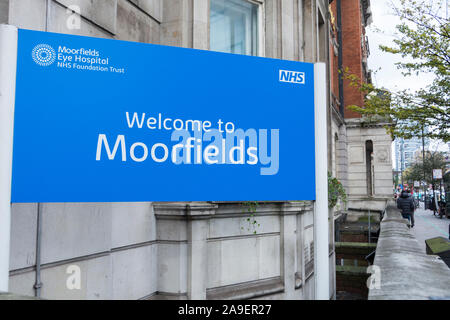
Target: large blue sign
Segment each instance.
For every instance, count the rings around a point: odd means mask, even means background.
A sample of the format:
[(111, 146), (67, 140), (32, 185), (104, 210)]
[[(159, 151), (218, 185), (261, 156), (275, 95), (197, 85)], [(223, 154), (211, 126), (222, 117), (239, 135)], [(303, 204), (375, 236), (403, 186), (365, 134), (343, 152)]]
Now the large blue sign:
[(13, 159), (12, 202), (82, 202), (173, 201), (315, 200), (314, 96), (313, 64), (146, 44), (23, 30), (19, 30)]

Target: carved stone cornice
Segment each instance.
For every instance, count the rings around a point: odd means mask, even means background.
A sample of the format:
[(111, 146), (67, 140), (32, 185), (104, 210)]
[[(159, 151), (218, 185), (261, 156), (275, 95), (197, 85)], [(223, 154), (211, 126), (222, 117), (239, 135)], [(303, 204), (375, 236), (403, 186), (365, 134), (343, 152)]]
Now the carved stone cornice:
[(218, 205), (207, 202), (177, 202), (171, 203), (153, 203), (153, 207), (156, 218), (165, 219), (178, 219), (182, 218), (190, 220), (203, 219), (208, 219), (215, 215)]
[(348, 129), (359, 128), (384, 128), (387, 126), (392, 126), (393, 124), (385, 120), (375, 121), (368, 121), (362, 118), (353, 118), (349, 119), (346, 119), (345, 122), (346, 126)]

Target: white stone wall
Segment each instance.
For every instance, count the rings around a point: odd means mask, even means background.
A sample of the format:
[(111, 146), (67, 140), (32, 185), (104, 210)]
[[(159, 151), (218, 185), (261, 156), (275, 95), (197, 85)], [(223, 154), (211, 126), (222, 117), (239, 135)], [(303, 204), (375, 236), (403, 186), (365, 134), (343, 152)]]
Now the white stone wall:
[[(274, 294), (285, 299), (312, 299), (308, 287), (313, 279), (313, 254), (311, 250), (313, 243), (312, 206), (307, 203), (274, 203), (260, 204), (254, 213), (259, 227), (253, 228), (246, 219), (251, 216), (241, 204), (181, 203), (124, 203), (120, 204), (15, 204), (13, 210), (10, 292), (34, 296), (36, 246), (36, 233), (37, 211), (42, 215), (41, 273), (42, 283), (42, 297), (50, 299), (115, 299), (170, 298), (184, 299), (251, 298)], [(68, 267), (77, 266), (81, 272), (81, 290), (67, 289)]]
[(302, 245), (312, 243), (312, 235), (307, 231), (311, 229), (312, 208), (309, 204), (297, 203), (268, 203), (259, 205), (255, 212), (257, 224), (261, 226), (254, 228), (247, 220), (250, 216), (245, 206), (231, 203), (179, 203), (173, 204), (159, 203), (154, 205), (158, 232), (158, 292), (160, 296), (197, 299), (240, 298), (253, 298), (269, 294), (275, 294), (286, 299), (304, 299), (305, 271)]
[[(42, 219), (41, 258), (41, 297), (52, 299), (119, 299), (166, 298), (170, 299), (261, 298), (310, 299), (314, 298), (313, 215), (309, 204), (275, 203), (258, 205), (257, 220), (260, 226), (255, 234), (246, 230), (246, 217), (240, 204), (191, 203), (189, 210), (186, 203), (153, 204), (149, 203), (65, 203), (61, 204), (13, 204), (10, 275), (10, 291), (34, 296), (38, 212)], [(0, 23), (9, 23), (27, 29), (204, 49), (209, 49), (209, 0), (115, 0), (101, 1), (79, 0), (0, 0)], [(277, 58), (306, 61), (317, 61), (319, 54), (317, 15), (322, 14), (326, 18), (326, 0), (262, 0), (262, 49), (260, 55)], [(74, 265), (81, 270), (81, 286), (79, 290), (69, 290), (66, 283), (71, 274), (67, 273)], [(66, 22), (70, 17), (80, 18), (80, 29), (69, 29)], [(67, 9), (71, 5), (77, 5), (81, 10), (81, 17)], [(334, 250), (329, 257), (334, 265)]]
[[(387, 133), (383, 123), (375, 124), (363, 124), (361, 119), (352, 119), (347, 121), (348, 153), (349, 164), (348, 171), (349, 209), (360, 210), (364, 211), (371, 210), (384, 210), (387, 200), (392, 198), (393, 175), (392, 174), (392, 155), (391, 149), (392, 139)], [(365, 143), (369, 140), (373, 141), (374, 188), (372, 196), (368, 195), (367, 190), (366, 148)]]
[[(67, 204), (14, 204), (12, 215), (10, 276), (10, 291), (30, 295), (34, 295), (37, 227), (37, 216), (38, 210), (42, 217), (41, 261), (42, 265), (42, 298), (81, 299), (136, 299), (144, 297), (156, 291), (157, 277), (157, 252), (155, 222), (151, 203), (85, 204), (65, 203)], [(69, 290), (66, 285), (66, 281), (69, 276), (66, 272), (69, 266), (78, 266), (81, 271), (81, 290)]]

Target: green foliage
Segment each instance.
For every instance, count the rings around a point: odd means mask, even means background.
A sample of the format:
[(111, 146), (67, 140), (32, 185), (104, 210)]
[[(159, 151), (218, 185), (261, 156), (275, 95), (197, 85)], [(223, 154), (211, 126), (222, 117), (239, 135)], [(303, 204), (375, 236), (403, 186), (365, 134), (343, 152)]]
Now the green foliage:
[[(363, 216), (358, 218), (358, 222), (367, 223), (369, 222), (369, 216)], [(379, 221), (376, 216), (372, 215), (370, 217), (370, 222), (373, 224), (379, 223)]]
[(347, 196), (344, 188), (341, 183), (338, 179), (333, 177), (329, 172), (328, 175), (328, 204), (329, 208), (334, 208), (340, 199), (345, 205), (347, 202)]
[(450, 25), (449, 20), (438, 13), (446, 11), (441, 6), (442, 1), (430, 0), (400, 0), (400, 7), (393, 7), (396, 15), (400, 17), (402, 23), (396, 26), (399, 35), (392, 46), (380, 46), (382, 51), (402, 56), (402, 62), (397, 63), (397, 67), (405, 77), (415, 74), (431, 73), (435, 76), (432, 84), (415, 92), (408, 90), (390, 92), (367, 83), (362, 83), (359, 78), (343, 70), (345, 76), (351, 84), (366, 94), (365, 104), (361, 106), (350, 106), (348, 108), (364, 115), (370, 120), (383, 118), (390, 121), (391, 125), (386, 127), (393, 137), (402, 137), (406, 139), (416, 136), (420, 136), (423, 128), (427, 128), (426, 136), (430, 138), (441, 139), (445, 142), (450, 141), (450, 113), (449, 109), (450, 81)]
[[(254, 235), (255, 234), (257, 233), (257, 228), (261, 226), (260, 225), (257, 221), (255, 217), (256, 211), (258, 205), (258, 201), (246, 201), (248, 202), (243, 202), (241, 205), (243, 209), (243, 213), (244, 212), (249, 214), (249, 217), (246, 218), (247, 225), (248, 223), (247, 230), (248, 231), (252, 231)], [(244, 230), (244, 227), (241, 227), (242, 230)]]
[(407, 168), (404, 172), (404, 179), (408, 184), (413, 185), (413, 181), (424, 181), (424, 168), (425, 170), (425, 180), (427, 184), (433, 183), (432, 173), (434, 169), (442, 169), (445, 173), (446, 163), (445, 154), (441, 152), (433, 152), (427, 151), (425, 154), (425, 162), (423, 162), (423, 156), (421, 155), (418, 157), (411, 167)]

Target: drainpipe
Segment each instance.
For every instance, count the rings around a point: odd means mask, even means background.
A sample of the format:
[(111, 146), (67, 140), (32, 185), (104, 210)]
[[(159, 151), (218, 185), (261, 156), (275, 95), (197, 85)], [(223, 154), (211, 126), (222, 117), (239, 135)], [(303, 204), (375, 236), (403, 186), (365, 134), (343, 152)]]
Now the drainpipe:
[(45, 27), (45, 31), (48, 31), (49, 27), (50, 18), (49, 17), (51, 5), (51, 0), (47, 0), (46, 5), (46, 14)]
[[(341, 0), (337, 0), (336, 6), (337, 8), (337, 16), (338, 38), (338, 68), (341, 72), (343, 70), (343, 53), (342, 49), (343, 45), (342, 34), (342, 19), (341, 4)], [(344, 89), (343, 76), (340, 71), (338, 75), (339, 79), (339, 93), (340, 113), (344, 119)]]
[(42, 285), (41, 280), (41, 250), (42, 228), (42, 214), (41, 205), (39, 202), (37, 205), (37, 227), (36, 248), (36, 267), (35, 282), (34, 286), (35, 292), (35, 296), (39, 298), (41, 297), (41, 289)]
[[(41, 295), (41, 290), (42, 286), (41, 277), (41, 250), (42, 228), (42, 216), (41, 203), (37, 203), (37, 224), (36, 247), (36, 259), (35, 264), (36, 268), (35, 277), (35, 283), (33, 287), (35, 290), (35, 296), (40, 299)], [(50, 0), (47, 0), (46, 7), (46, 22), (45, 31), (48, 31), (49, 25), (49, 18), (51, 2)]]

